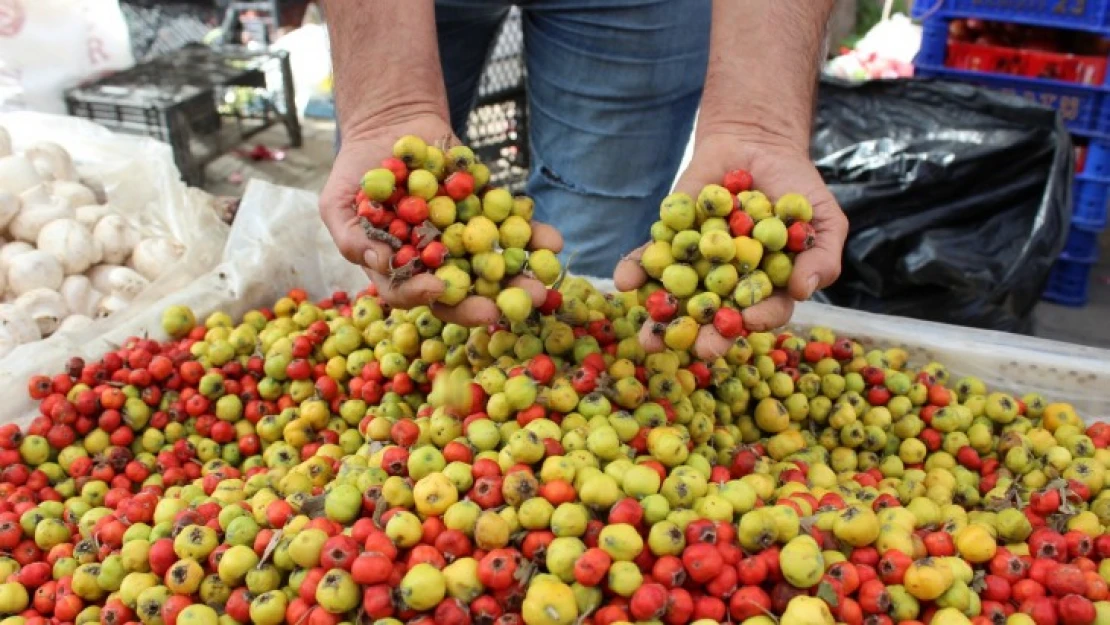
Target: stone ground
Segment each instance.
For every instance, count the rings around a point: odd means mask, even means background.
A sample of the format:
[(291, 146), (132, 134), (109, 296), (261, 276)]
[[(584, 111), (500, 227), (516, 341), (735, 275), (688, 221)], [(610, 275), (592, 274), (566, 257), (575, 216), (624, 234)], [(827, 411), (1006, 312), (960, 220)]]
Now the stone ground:
[(243, 148), (249, 150), (259, 143), (273, 150), (285, 150), (284, 160), (264, 161), (253, 161), (234, 154), (226, 154), (209, 164), (205, 178), (205, 190), (217, 196), (240, 197), (245, 189), (246, 182), (253, 178), (287, 186), (301, 188), (317, 192), (323, 187), (329, 173), (333, 155), (335, 126), (333, 121), (302, 120), (303, 146), (297, 149), (288, 149), (288, 136), (283, 125), (275, 125), (253, 137)]
[[(1090, 296), (1088, 305), (1083, 308), (1070, 308), (1042, 302), (1038, 305), (1035, 316), (1038, 336), (1067, 342), (1080, 343), (1110, 349), (1110, 253), (1104, 252), (1100, 260), (1091, 272)], [(1101, 250), (1110, 250), (1110, 230), (1103, 234), (1101, 242)]]
[[(326, 121), (308, 120), (303, 123), (304, 143), (303, 148), (287, 151), (282, 161), (251, 161), (235, 155), (226, 155), (211, 163), (207, 170), (206, 190), (218, 196), (240, 197), (248, 179), (256, 178), (284, 185), (319, 191), (325, 183), (333, 155), (334, 123)], [(1042, 302), (1036, 310), (1037, 335), (1045, 338), (1106, 348), (1110, 348), (1110, 254), (1105, 254), (1091, 274), (1090, 303), (1085, 308), (1069, 308)], [(259, 143), (273, 149), (284, 149), (288, 141), (284, 128), (277, 126), (257, 135), (248, 149)], [(1103, 240), (1103, 249), (1110, 250), (1110, 230)]]

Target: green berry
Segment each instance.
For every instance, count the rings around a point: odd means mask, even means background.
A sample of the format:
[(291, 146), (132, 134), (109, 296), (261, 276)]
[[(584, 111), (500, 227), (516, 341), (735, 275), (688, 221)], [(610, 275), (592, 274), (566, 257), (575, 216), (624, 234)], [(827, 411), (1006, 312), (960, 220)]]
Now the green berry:
[(780, 251), (785, 247), (788, 237), (787, 229), (783, 221), (775, 217), (770, 217), (757, 223), (753, 229), (752, 236), (757, 240), (768, 250), (774, 252)]
[(715, 217), (720, 218), (727, 217), (732, 210), (733, 206), (733, 199), (729, 191), (720, 185), (710, 184), (703, 188), (699, 194), (697, 202), (699, 206), (709, 218)]
[(511, 213), (513, 205), (513, 197), (507, 190), (500, 188), (496, 188), (488, 191), (482, 198), (482, 209), (483, 215), (495, 223), (500, 223), (506, 219)]
[(466, 272), (453, 265), (446, 264), (435, 271), (435, 276), (445, 283), (445, 287), (444, 291), (437, 300), (441, 303), (453, 306), (461, 302), (467, 295), (471, 286), (471, 280), (470, 275)]
[(392, 171), (384, 168), (379, 168), (368, 171), (361, 180), (361, 186), (364, 193), (369, 199), (373, 201), (382, 202), (390, 198), (393, 194), (395, 189), (396, 179)]
[(511, 287), (501, 291), (497, 296), (496, 302), (499, 309), (506, 318), (513, 322), (522, 322), (528, 318), (532, 311), (532, 301), (530, 296), (527, 291), (518, 287)]
[(393, 155), (401, 160), (411, 169), (422, 167), (427, 156), (428, 147), (425, 141), (419, 137), (412, 135), (406, 135), (397, 140), (393, 147)]
[(677, 231), (689, 229), (694, 226), (696, 213), (693, 200), (686, 193), (673, 193), (664, 198), (660, 206), (660, 218), (662, 222), (673, 230)]

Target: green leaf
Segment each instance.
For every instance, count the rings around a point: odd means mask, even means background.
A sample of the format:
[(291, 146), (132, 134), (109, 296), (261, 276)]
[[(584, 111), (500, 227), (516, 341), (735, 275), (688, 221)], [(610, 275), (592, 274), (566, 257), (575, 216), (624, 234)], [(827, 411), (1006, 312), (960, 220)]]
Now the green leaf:
[(827, 603), (832, 608), (837, 608), (839, 604), (839, 597), (837, 591), (831, 584), (826, 581), (822, 581), (819, 585), (816, 593), (816, 597), (821, 599)]

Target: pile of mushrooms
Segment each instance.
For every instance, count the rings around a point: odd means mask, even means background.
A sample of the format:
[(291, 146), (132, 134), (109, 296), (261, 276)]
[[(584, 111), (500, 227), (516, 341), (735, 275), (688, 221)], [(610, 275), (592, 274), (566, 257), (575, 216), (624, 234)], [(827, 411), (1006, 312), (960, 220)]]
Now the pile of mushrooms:
[(19, 345), (48, 337), (55, 333), (86, 327), (96, 318), (107, 316), (128, 306), (130, 302), (180, 258), (185, 251), (180, 243), (168, 237), (144, 237), (139, 228), (105, 202), (103, 195), (92, 188), (96, 185), (80, 178), (69, 153), (57, 143), (39, 142), (20, 154), (13, 153), (9, 132), (0, 126), (0, 301), (0, 357)]

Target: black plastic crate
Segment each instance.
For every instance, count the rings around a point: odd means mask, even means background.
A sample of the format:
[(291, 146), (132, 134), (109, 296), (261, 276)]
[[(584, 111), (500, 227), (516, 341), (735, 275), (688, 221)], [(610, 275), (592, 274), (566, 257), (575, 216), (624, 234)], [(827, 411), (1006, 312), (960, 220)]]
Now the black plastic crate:
[(529, 164), (526, 96), (522, 90), (508, 99), (479, 105), (471, 112), (468, 123), (466, 143), (474, 149), (476, 156), (491, 169), (491, 183), (498, 186), (505, 186), (516, 192), (523, 191), (527, 179)]
[(139, 134), (145, 134), (167, 142), (171, 136), (160, 120), (161, 112), (173, 110), (196, 132), (207, 133), (218, 131), (221, 123), (211, 90), (194, 86), (178, 86), (171, 89), (152, 85), (145, 87), (131, 88), (119, 86), (94, 84), (69, 91), (67, 98), (71, 115), (82, 117), (98, 122), (113, 129)]
[(65, 98), (69, 114), (96, 122), (114, 131), (153, 138), (170, 144), (176, 164), (184, 180), (197, 186), (203, 182), (203, 161), (195, 158), (193, 137), (219, 134), (220, 119), (216, 111), (211, 90), (197, 87), (183, 87), (171, 92), (154, 88), (126, 90), (117, 87), (94, 85), (69, 91)]
[(515, 96), (517, 92), (523, 90), (525, 85), (524, 41), (521, 14), (518, 8), (514, 7), (506, 18), (502, 25), (479, 82), (478, 97), (479, 104), (487, 104), (506, 100)]
[[(299, 147), (302, 142), (301, 128), (296, 113), (291, 70), (287, 52), (260, 53), (229, 47), (211, 48), (192, 43), (174, 52), (82, 85), (66, 93), (66, 102), (70, 114), (95, 121), (115, 130), (153, 137), (171, 143), (177, 164), (185, 180), (196, 186), (203, 185), (205, 165), (234, 145), (279, 122), (286, 126), (292, 147)], [(250, 93), (251, 99), (244, 105), (228, 104), (228, 93)], [(267, 74), (278, 74), (281, 87), (268, 89)], [(234, 122), (229, 126), (223, 123), (225, 118)]]
[(528, 133), (528, 111), (526, 90), (523, 30), (520, 9), (513, 7), (503, 23), (479, 81), (477, 105), (469, 116), (465, 141), (491, 170), (491, 184), (510, 188), (514, 192), (523, 192), (529, 168)]

